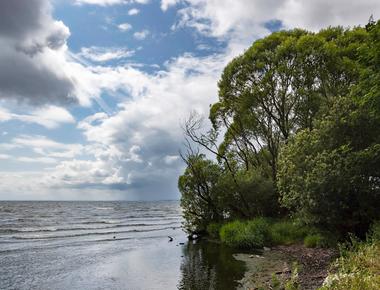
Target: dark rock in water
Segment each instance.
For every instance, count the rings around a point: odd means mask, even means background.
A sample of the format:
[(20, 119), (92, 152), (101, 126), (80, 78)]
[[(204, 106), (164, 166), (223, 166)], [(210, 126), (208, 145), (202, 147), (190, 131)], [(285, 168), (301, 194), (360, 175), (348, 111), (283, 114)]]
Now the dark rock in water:
[(185, 243), (184, 242), (180, 242), (179, 245), (184, 245)]
[(173, 240), (174, 239), (170, 236), (168, 236), (169, 240), (169, 242), (172, 242)]
[(113, 239), (117, 238), (115, 237), (117, 236), (113, 236)]

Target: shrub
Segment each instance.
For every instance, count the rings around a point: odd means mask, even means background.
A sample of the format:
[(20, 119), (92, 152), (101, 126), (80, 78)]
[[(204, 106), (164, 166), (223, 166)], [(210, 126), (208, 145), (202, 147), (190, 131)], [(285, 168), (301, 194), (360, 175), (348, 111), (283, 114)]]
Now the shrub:
[(380, 289), (380, 259), (378, 258), (380, 254), (380, 246), (378, 242), (371, 242), (363, 243), (355, 242), (352, 248), (345, 251), (337, 261), (337, 272), (328, 276), (323, 284), (323, 287), (319, 290), (365, 290)]
[(236, 221), (228, 223), (222, 226), (220, 230), (220, 235), (221, 241), (229, 246), (239, 248), (245, 249), (254, 248), (262, 248), (265, 244), (270, 242), (270, 223), (266, 219), (262, 218), (257, 218), (247, 222)]
[(222, 226), (220, 230), (220, 238), (222, 242), (228, 245), (228, 246), (241, 248), (245, 246), (244, 241), (244, 237), (245, 225), (243, 222), (237, 221), (233, 221)]
[(310, 234), (306, 236), (304, 240), (304, 245), (309, 248), (322, 247), (326, 246), (326, 242), (324, 237), (320, 234)]
[(246, 231), (245, 231), (247, 242), (250, 246), (250, 247), (257, 248), (262, 247), (267, 244), (271, 242), (270, 233), (270, 224), (267, 219), (263, 218), (257, 218), (247, 222), (246, 227)]
[(305, 227), (297, 224), (291, 221), (282, 221), (273, 224), (270, 229), (271, 235), (271, 237), (273, 244), (283, 244), (287, 245), (298, 242), (303, 240), (303, 239), (308, 233), (308, 229)]

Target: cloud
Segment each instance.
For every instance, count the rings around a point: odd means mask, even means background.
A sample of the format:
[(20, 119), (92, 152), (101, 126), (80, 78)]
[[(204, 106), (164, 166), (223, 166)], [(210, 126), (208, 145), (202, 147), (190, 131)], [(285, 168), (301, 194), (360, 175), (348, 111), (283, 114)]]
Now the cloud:
[(134, 38), (139, 39), (137, 40), (142, 40), (146, 38), (149, 34), (150, 33), (149, 30), (145, 30), (147, 29), (143, 30), (138, 32), (136, 32), (133, 34)]
[(181, 2), (181, 0), (161, 0), (161, 9), (162, 11), (166, 11), (169, 7), (173, 6)]
[(0, 61), (1, 65), (0, 74), (0, 99), (15, 99), (35, 104), (48, 103), (67, 103), (77, 101), (74, 92), (75, 82), (65, 71), (58, 69), (64, 60), (64, 52), (67, 48), (66, 41), (70, 34), (69, 29), (60, 21), (54, 20), (51, 16), (51, 6), (47, 0), (21, 0), (17, 1), (0, 1)]
[(7, 110), (3, 108), (0, 108), (0, 122), (4, 122), (12, 120), (16, 120), (29, 123), (35, 123), (45, 127), (49, 129), (54, 129), (58, 127), (64, 123), (74, 123), (75, 121), (74, 117), (65, 109), (61, 107), (53, 106), (45, 106), (41, 108), (35, 109), (29, 114), (20, 114), (12, 113)]
[[(86, 152), (86, 148), (84, 145), (80, 144), (60, 143), (41, 135), (21, 135), (14, 138), (8, 143), (1, 143), (0, 149), (7, 150), (12, 150), (18, 148), (29, 149), (34, 155), (35, 160), (43, 158), (70, 159), (80, 156), (84, 155)], [(20, 160), (16, 158), (16, 160)]]
[(140, 12), (140, 10), (135, 8), (133, 8), (128, 11), (128, 15), (132, 16), (135, 15), (139, 14)]
[[(0, 27), (0, 64), (0, 98), (26, 100), (34, 104), (46, 104), (40, 108), (48, 108), (47, 103), (63, 103), (78, 99), (83, 105), (95, 99), (105, 111), (96, 113), (80, 121), (77, 126), (87, 140), (82, 144), (71, 144), (61, 143), (40, 135), (20, 135), (0, 145), (1, 150), (30, 150), (33, 155), (12, 157), (20, 162), (45, 162), (48, 170), (34, 173), (0, 173), (0, 192), (14, 192), (16, 197), (26, 192), (41, 192), (41, 197), (68, 198), (92, 198), (95, 191), (97, 199), (107, 199), (109, 192), (118, 197), (153, 199), (178, 197), (177, 178), (184, 166), (178, 155), (183, 139), (180, 125), (193, 109), (203, 115), (208, 115), (209, 105), (217, 99), (217, 81), (226, 63), (240, 53), (255, 39), (270, 32), (266, 26), (268, 22), (278, 19), (284, 28), (299, 26), (315, 29), (331, 24), (353, 25), (366, 22), (371, 13), (378, 18), (379, 6), (378, 1), (358, 2), (347, 6), (344, 1), (256, 0), (229, 1), (225, 0), (192, 0), (182, 1), (178, 14), (179, 19), (174, 28), (189, 27), (208, 37), (214, 37), (226, 44), (225, 49), (205, 57), (186, 54), (175, 57), (150, 74), (130, 65), (122, 65), (114, 67), (100, 65), (105, 61), (124, 57), (120, 48), (112, 50), (98, 47), (85, 48), (78, 54), (69, 53), (66, 43), (70, 31), (63, 23), (52, 19), (50, 6), (46, 0), (23, 0), (0, 4)], [(1, 109), (0, 114), (0, 123), (15, 119), (35, 123), (52, 128), (66, 122), (76, 122), (62, 111), (60, 117), (52, 111), (47, 115), (35, 108), (26, 114), (11, 112)], [(123, 95), (123, 100), (113, 111), (102, 105), (100, 97), (104, 93), (111, 95)], [(106, 5), (129, 4), (135, 1), (99, 0), (77, 0), (80, 4)], [(161, 1), (161, 9), (166, 10), (180, 1)], [(10, 154), (6, 151), (0, 158), (9, 162)], [(30, 9), (15, 9), (21, 1)], [(4, 72), (2, 59), (11, 58)], [(145, 35), (140, 32), (134, 33), (143, 39)], [(11, 81), (8, 85), (1, 86), (1, 82)], [(7, 69), (12, 77), (6, 80)], [(52, 187), (57, 195), (50, 194)], [(97, 62), (96, 66), (85, 61)]]
[(80, 5), (87, 4), (92, 5), (107, 6), (116, 5), (127, 4), (136, 3), (141, 4), (145, 4), (149, 3), (149, 0), (75, 0), (75, 4)]
[(330, 25), (335, 26), (339, 25), (348, 26), (364, 25), (368, 22), (370, 15), (374, 14), (375, 19), (380, 17), (380, 2), (376, 0), (356, 1), (352, 1), (348, 2), (344, 0), (337, 0), (333, 1), (325, 0), (316, 0), (307, 2), (299, 0), (288, 0), (279, 6), (276, 12), (277, 18), (281, 20), (285, 27), (301, 27), (313, 30), (317, 30)]
[(91, 61), (96, 62), (108, 62), (106, 61), (121, 59), (133, 56), (135, 52), (134, 50), (128, 50), (127, 48), (107, 47), (101, 47), (93, 46), (91, 47), (85, 47), (81, 48), (81, 51), (77, 55)]
[(118, 25), (119, 30), (123, 31), (124, 32), (129, 31), (132, 27), (133, 26), (128, 23), (122, 23)]
[[(311, 30), (317, 30), (330, 25), (335, 25), (352, 26), (367, 23), (370, 15), (372, 14), (376, 17), (380, 17), (380, 1), (375, 0), (359, 1), (351, 1), (348, 6), (346, 0), (312, 0), (308, 1), (298, 0), (242, 0), (238, 1), (230, 0), (185, 0), (186, 6), (180, 9), (178, 13), (181, 18), (175, 27), (188, 26), (194, 28), (199, 32), (208, 36), (230, 40), (237, 39), (241, 41), (248, 40), (252, 41), (255, 37), (264, 35), (268, 33), (265, 24), (271, 21), (276, 20), (280, 21), (284, 28), (290, 28), (299, 27)], [(166, 8), (176, 0), (171, 1), (163, 0), (160, 7)]]
[(16, 160), (20, 162), (35, 163), (39, 163), (50, 164), (57, 163), (57, 160), (53, 158), (45, 157), (17, 157)]
[(127, 68), (117, 71), (102, 72), (117, 82), (109, 82), (109, 87), (118, 88), (129, 88), (130, 99), (119, 104), (119, 111), (114, 114), (96, 113), (84, 119), (78, 123), (78, 129), (82, 130), (88, 144), (84, 150), (93, 157), (93, 160), (66, 160), (60, 163), (46, 175), (46, 182), (57, 187), (78, 188), (87, 188), (91, 187), (123, 190), (128, 197), (138, 195), (142, 198), (177, 198), (177, 179), (184, 166), (180, 159), (178, 152), (182, 145), (183, 135), (181, 124), (189, 114), (190, 108), (206, 116), (210, 104), (216, 100), (217, 90), (216, 83), (228, 57), (219, 55), (200, 58), (188, 54), (166, 63), (165, 70), (152, 75), (132, 68)]
[(3, 160), (12, 158), (12, 156), (7, 154), (0, 154), (0, 160)]

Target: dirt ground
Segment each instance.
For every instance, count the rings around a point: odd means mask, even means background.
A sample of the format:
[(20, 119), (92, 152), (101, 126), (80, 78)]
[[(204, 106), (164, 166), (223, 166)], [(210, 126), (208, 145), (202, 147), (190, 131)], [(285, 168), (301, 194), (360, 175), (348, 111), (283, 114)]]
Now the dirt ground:
[(312, 248), (307, 248), (302, 245), (291, 245), (289, 246), (279, 246), (259, 252), (248, 254), (237, 254), (233, 256), (237, 259), (246, 262), (247, 267), (247, 271), (243, 279), (240, 281), (241, 285), (240, 289), (248, 290), (265, 289), (272, 289), (276, 281), (282, 285), (287, 280), (293, 275), (296, 266), (298, 270), (297, 280), (302, 290), (314, 290), (321, 286), (328, 273), (331, 262), (338, 257), (338, 253), (335, 249)]

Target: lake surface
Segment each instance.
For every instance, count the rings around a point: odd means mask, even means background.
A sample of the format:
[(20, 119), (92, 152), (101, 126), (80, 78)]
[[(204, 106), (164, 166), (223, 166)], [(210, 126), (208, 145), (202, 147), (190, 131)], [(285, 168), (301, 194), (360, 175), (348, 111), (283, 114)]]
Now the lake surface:
[[(216, 244), (204, 242), (188, 243), (185, 234), (181, 228), (181, 211), (178, 202), (86, 202), (82, 201), (68, 202), (18, 202), (0, 202), (0, 289), (156, 289), (233, 289), (238, 285), (236, 281), (242, 278), (244, 271), (243, 263), (234, 259), (231, 250)], [(173, 237), (173, 241), (169, 242), (168, 236)]]

